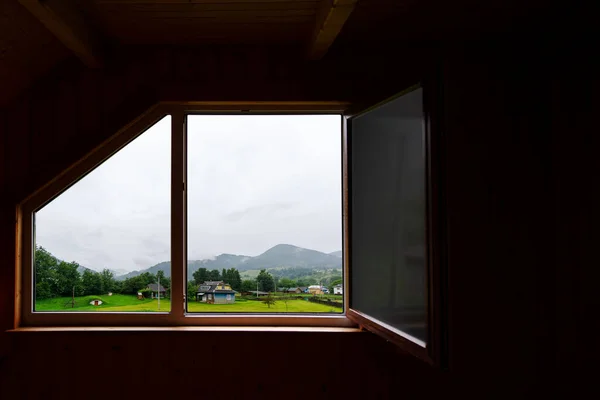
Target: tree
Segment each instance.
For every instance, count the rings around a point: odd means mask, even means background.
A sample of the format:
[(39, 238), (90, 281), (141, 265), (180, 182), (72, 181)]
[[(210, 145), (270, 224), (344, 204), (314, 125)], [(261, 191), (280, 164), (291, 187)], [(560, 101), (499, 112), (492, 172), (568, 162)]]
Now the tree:
[(335, 286), (342, 283), (344, 281), (341, 278), (340, 279), (336, 279), (331, 281), (329, 287), (330, 293), (332, 294), (334, 293), (333, 288)]
[[(168, 286), (167, 284), (164, 271), (160, 270), (158, 270), (156, 274), (157, 279), (157, 283), (160, 282), (160, 286), (161, 286), (166, 289), (164, 290), (167, 291)], [(170, 297), (170, 292), (169, 295)]]
[(223, 280), (231, 286), (233, 290), (240, 291), (241, 291), (242, 287), (242, 282), (241, 277), (239, 273), (236, 268), (232, 268), (223, 272), (225, 277)]
[(226, 283), (230, 283), (229, 279), (229, 275), (227, 270), (224, 267), (222, 270), (221, 279)]
[(84, 295), (99, 295), (103, 293), (103, 288), (102, 275), (96, 272), (86, 269), (82, 275), (81, 282), (82, 287)]
[(162, 286), (162, 282), (163, 282), (165, 278), (165, 274), (164, 271), (160, 270), (158, 270), (156, 274), (157, 278), (157, 282), (159, 277), (160, 278), (161, 284)]
[(113, 273), (109, 270), (104, 268), (101, 274), (102, 286), (102, 293), (106, 293), (116, 291), (116, 286), (114, 277)]
[(152, 283), (156, 283), (156, 276), (148, 272), (145, 272), (137, 276), (125, 279), (122, 283), (121, 293), (126, 294), (137, 294), (137, 292), (147, 287), (148, 284)]
[(269, 295), (270, 296), (267, 296), (263, 297), (261, 301), (268, 306), (269, 309), (271, 307), (271, 305), (275, 305), (276, 302), (273, 297)]
[(141, 280), (143, 288), (144, 287), (145, 287), (149, 284), (153, 283), (157, 283), (157, 280), (155, 275), (149, 272), (145, 272), (139, 275), (139, 276)]
[(243, 280), (241, 284), (241, 290), (242, 292), (246, 292), (255, 291), (257, 287), (256, 280)]
[(113, 280), (112, 283), (112, 292), (118, 293), (122, 293), (122, 283), (121, 281)]
[(206, 268), (199, 268), (198, 270), (193, 273), (193, 280), (196, 285), (200, 285), (209, 280), (208, 277), (208, 272)]
[(34, 255), (34, 263), (35, 279), (36, 283), (35, 292), (36, 299), (41, 299), (55, 297), (58, 295), (56, 287), (57, 283), (57, 278), (56, 274), (57, 272), (58, 260), (50, 253), (40, 246), (37, 246)]
[(208, 272), (208, 279), (206, 280), (213, 281), (217, 281), (221, 280), (221, 276), (218, 270), (215, 269)]
[(82, 288), (80, 278), (80, 274), (77, 270), (79, 266), (76, 262), (68, 263), (61, 260), (56, 269), (56, 294), (65, 297), (70, 297), (75, 289), (75, 295), (78, 296), (82, 294)]
[(298, 279), (296, 282), (296, 285), (299, 287), (306, 287), (311, 285), (306, 281), (307, 280), (302, 279)]
[(287, 289), (298, 286), (296, 285), (298, 284), (294, 281), (288, 278), (282, 278), (279, 282), (278, 287), (283, 289)]
[(166, 298), (170, 298), (171, 288), (171, 278), (169, 277), (161, 277), (160, 282), (161, 285), (165, 288), (166, 292), (165, 294)]
[(198, 286), (195, 282), (191, 281), (188, 281), (187, 286), (187, 296), (186, 298), (188, 302), (196, 299), (196, 295), (198, 287)]
[(272, 275), (269, 273), (264, 269), (262, 269), (259, 273), (257, 277), (258, 284), (259, 288), (259, 290), (267, 292), (270, 292), (274, 290), (274, 281)]
[(318, 282), (315, 278), (309, 277), (304, 280), (305, 284), (301, 286), (309, 286), (318, 284)]
[(35, 293), (36, 300), (50, 298), (55, 297), (55, 294), (50, 283), (51, 282), (45, 281), (37, 283), (36, 282)]

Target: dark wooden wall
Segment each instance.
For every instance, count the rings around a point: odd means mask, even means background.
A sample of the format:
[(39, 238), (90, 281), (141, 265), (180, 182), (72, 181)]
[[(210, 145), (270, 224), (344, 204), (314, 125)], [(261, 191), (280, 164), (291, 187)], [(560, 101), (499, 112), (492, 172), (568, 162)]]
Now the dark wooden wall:
[[(422, 65), (441, 59), (447, 170), (450, 371), (441, 374), (403, 354), (371, 334), (297, 333), (143, 333), (129, 332), (0, 334), (0, 394), (9, 393), (18, 397), (130, 397), (152, 393), (150, 386), (165, 396), (169, 385), (177, 385), (178, 397), (196, 395), (206, 387), (216, 396), (240, 393), (247, 397), (396, 397), (438, 397), (458, 390), (468, 398), (504, 398), (508, 396), (552, 394), (557, 390), (578, 390), (576, 371), (582, 369), (594, 344), (576, 345), (572, 342), (588, 338), (583, 330), (594, 326), (592, 303), (598, 218), (598, 193), (594, 179), (598, 166), (594, 113), (598, 111), (598, 82), (590, 65), (590, 46), (532, 38), (530, 42), (505, 38), (432, 47), (395, 45), (402, 54), (434, 56), (397, 59), (395, 52), (337, 48), (319, 64), (296, 63), (294, 53), (279, 49), (135, 49), (115, 56), (115, 64), (100, 72), (86, 71), (67, 63), (0, 112), (4, 161), (0, 166), (3, 187), (0, 256), (0, 331), (12, 328), (14, 267), (14, 203), (105, 139), (111, 132), (159, 99), (236, 100), (346, 100), (362, 102), (394, 93)], [(165, 350), (154, 358), (153, 345), (160, 342)], [(561, 58), (567, 53), (576, 64), (566, 65)], [(211, 366), (199, 360), (216, 360)], [(325, 360), (310, 364), (313, 357)], [(37, 384), (26, 384), (34, 376)]]

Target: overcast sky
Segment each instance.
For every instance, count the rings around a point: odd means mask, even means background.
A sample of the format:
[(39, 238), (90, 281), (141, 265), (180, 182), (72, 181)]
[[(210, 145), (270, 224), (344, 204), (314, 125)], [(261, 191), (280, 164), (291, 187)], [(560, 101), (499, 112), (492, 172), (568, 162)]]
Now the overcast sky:
[[(227, 253), (255, 256), (281, 242), (326, 252), (341, 250), (341, 141), (340, 116), (211, 116), (189, 116), (188, 123), (188, 259), (200, 259)], [(84, 178), (36, 213), (36, 242), (61, 259), (99, 270), (107, 268), (122, 272), (143, 269), (170, 258), (170, 117), (166, 117)]]

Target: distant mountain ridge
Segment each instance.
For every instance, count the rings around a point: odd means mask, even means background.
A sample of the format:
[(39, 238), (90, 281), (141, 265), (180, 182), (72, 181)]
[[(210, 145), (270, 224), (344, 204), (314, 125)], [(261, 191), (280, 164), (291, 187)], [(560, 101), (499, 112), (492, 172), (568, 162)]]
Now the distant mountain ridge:
[[(259, 255), (254, 257), (241, 255), (223, 254), (210, 259), (196, 260), (188, 260), (188, 280), (200, 268), (205, 268), (209, 270), (218, 270), (235, 268), (241, 272), (243, 271), (260, 269), (287, 268), (333, 269), (342, 267), (342, 257), (334, 254), (338, 252), (330, 254), (286, 244), (278, 244)], [(155, 265), (143, 270), (137, 271), (133, 271), (124, 275), (117, 276), (116, 279), (122, 280), (139, 275), (145, 272), (149, 272), (155, 274), (160, 270), (164, 272), (166, 277), (170, 276), (171, 268), (170, 262), (166, 261)]]

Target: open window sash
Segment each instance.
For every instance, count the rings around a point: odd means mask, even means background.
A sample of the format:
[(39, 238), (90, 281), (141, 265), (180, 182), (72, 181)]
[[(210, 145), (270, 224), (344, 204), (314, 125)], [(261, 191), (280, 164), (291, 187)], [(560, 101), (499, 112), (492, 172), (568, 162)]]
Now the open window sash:
[(432, 364), (443, 364), (445, 344), (443, 327), (445, 319), (445, 270), (443, 266), (445, 242), (442, 207), (443, 203), (442, 177), (440, 173), (441, 155), (441, 134), (431, 115), (436, 113), (434, 98), (427, 85), (415, 85), (395, 96), (361, 112), (345, 118), (345, 138), (347, 161), (348, 236), (347, 241), (349, 303), (347, 317), (364, 328), (396, 344), (406, 351)]

